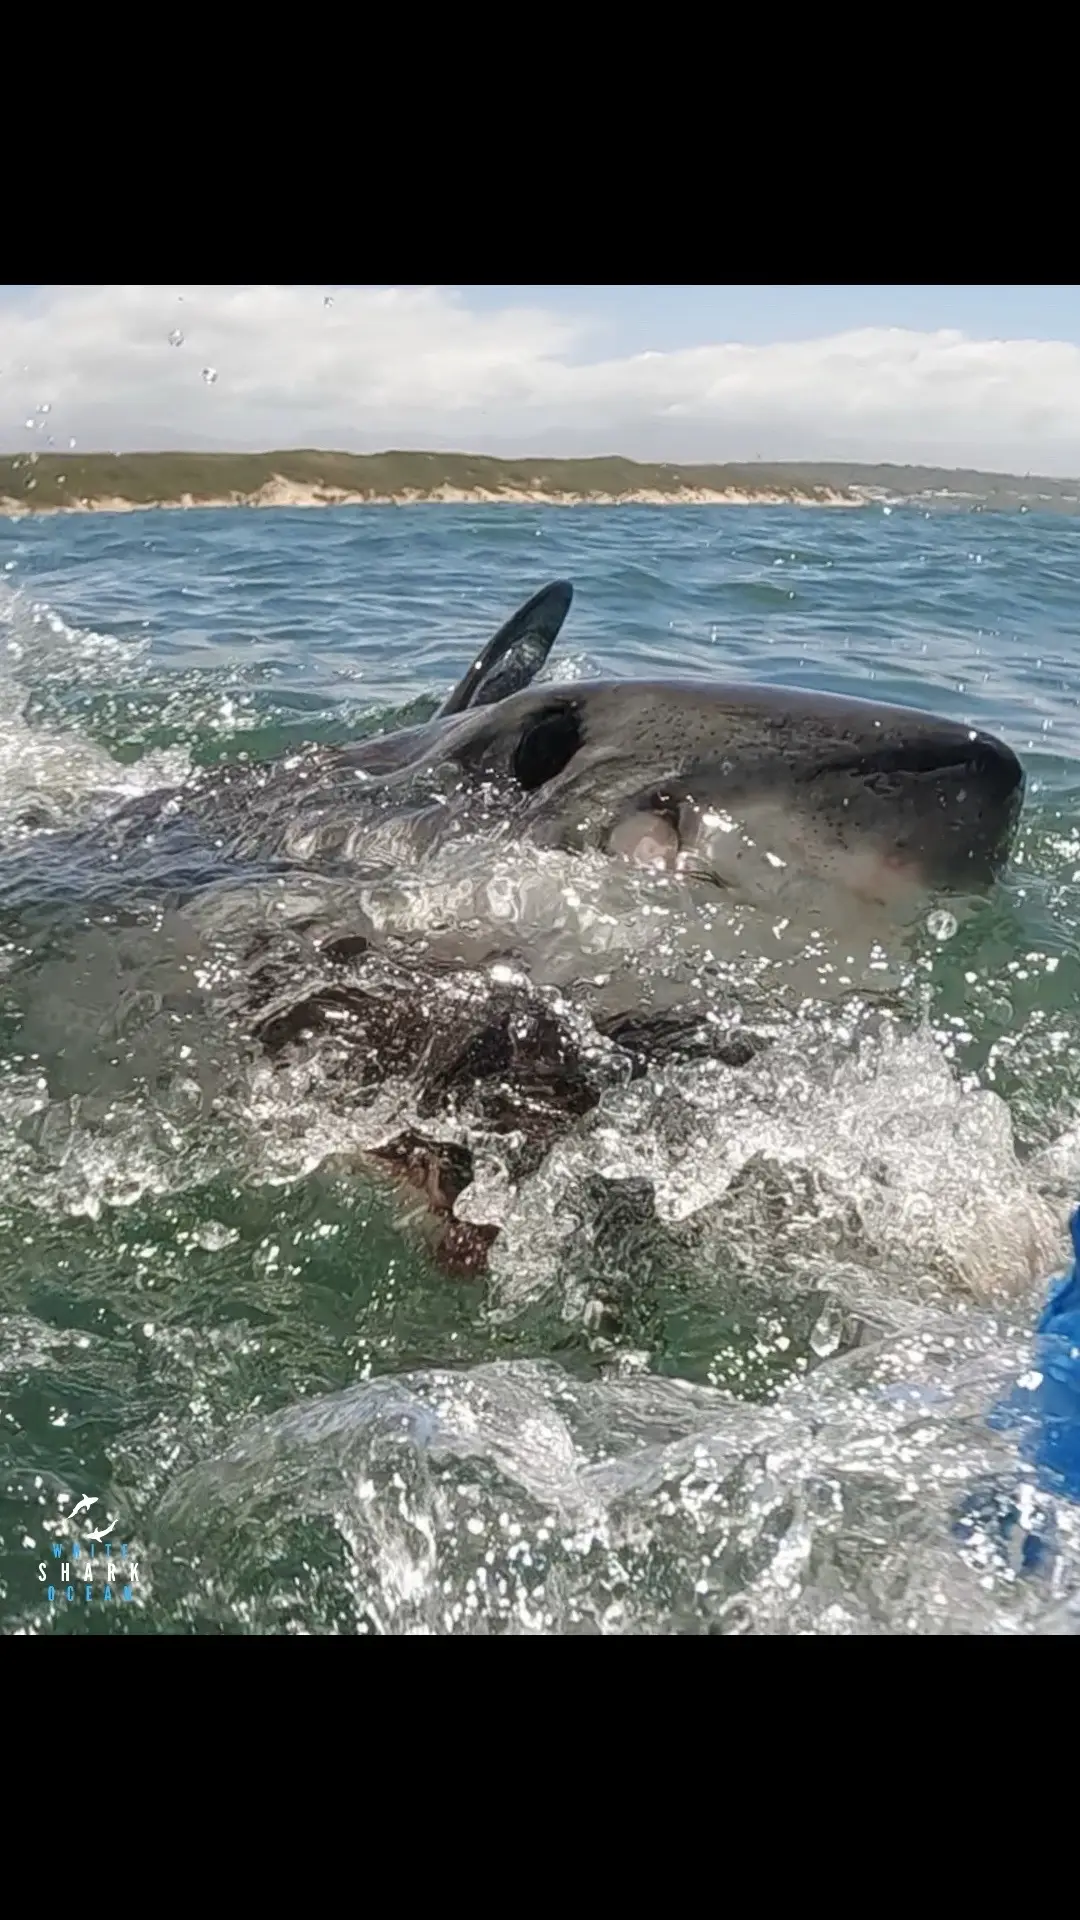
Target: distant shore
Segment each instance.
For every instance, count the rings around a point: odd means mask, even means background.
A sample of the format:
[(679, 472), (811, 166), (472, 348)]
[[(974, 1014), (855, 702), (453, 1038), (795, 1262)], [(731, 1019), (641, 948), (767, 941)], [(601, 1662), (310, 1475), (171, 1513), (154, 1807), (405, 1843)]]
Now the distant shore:
[(33, 454), (0, 457), (0, 514), (14, 518), (47, 513), (124, 512), (157, 509), (367, 507), (488, 504), (573, 507), (680, 506), (774, 506), (857, 508), (915, 502), (955, 507), (1080, 512), (1080, 482), (922, 468), (813, 464), (693, 465), (640, 463), (617, 457), (565, 460), (504, 460), (483, 456), (403, 451), (366, 455), (301, 450), (260, 454), (137, 453)]
[(869, 502), (839, 490), (821, 489), (814, 492), (691, 488), (668, 491), (641, 489), (618, 493), (594, 493), (512, 488), (459, 488), (444, 484), (429, 490), (404, 489), (394, 494), (369, 493), (301, 484), (276, 474), (254, 493), (207, 496), (184, 493), (178, 497), (134, 501), (121, 495), (76, 498), (57, 505), (0, 494), (0, 511), (13, 518), (64, 513), (115, 513), (154, 510), (243, 508), (254, 509), (341, 506), (388, 507), (483, 504), (579, 506), (775, 505), (857, 507)]

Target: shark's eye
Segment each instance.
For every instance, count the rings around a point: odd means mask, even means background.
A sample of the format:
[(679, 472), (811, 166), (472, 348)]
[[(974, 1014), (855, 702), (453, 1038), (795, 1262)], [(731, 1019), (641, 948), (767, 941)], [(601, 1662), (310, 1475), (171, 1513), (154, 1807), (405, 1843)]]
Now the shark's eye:
[(513, 756), (513, 776), (526, 791), (534, 791), (553, 779), (564, 770), (580, 747), (583, 737), (578, 709), (570, 705), (553, 705), (531, 719), (523, 730)]
[(681, 801), (677, 795), (666, 790), (655, 790), (648, 798), (648, 809), (666, 823), (677, 835), (679, 830)]

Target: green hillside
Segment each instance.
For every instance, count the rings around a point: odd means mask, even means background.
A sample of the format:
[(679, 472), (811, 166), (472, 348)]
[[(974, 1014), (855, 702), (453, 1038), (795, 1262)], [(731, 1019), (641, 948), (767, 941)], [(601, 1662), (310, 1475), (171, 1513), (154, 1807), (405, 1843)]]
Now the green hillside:
[(341, 490), (368, 498), (426, 495), (444, 487), (467, 491), (611, 497), (643, 492), (675, 496), (691, 490), (777, 493), (791, 499), (823, 498), (830, 492), (873, 489), (904, 497), (946, 492), (991, 506), (1014, 507), (1027, 503), (1067, 511), (1080, 509), (1078, 482), (927, 468), (823, 463), (649, 464), (614, 456), (580, 459), (500, 459), (479, 455), (397, 451), (366, 455), (309, 450), (260, 453), (52, 453), (0, 457), (0, 495), (29, 509), (65, 508), (114, 499), (138, 505), (249, 499), (278, 477), (299, 487)]

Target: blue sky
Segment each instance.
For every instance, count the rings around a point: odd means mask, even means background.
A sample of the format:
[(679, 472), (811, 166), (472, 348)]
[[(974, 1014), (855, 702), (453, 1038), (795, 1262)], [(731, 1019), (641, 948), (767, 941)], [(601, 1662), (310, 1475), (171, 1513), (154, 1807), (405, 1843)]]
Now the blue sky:
[(1021, 473), (1080, 476), (1080, 288), (1073, 286), (303, 286), (10, 286), (0, 289), (0, 450), (105, 449), (439, 448), (522, 456), (620, 453), (648, 461), (885, 461)]
[(1080, 286), (640, 286), (468, 286), (460, 289), (469, 306), (481, 312), (519, 304), (553, 305), (567, 311), (596, 316), (605, 323), (604, 351), (632, 353), (650, 349), (666, 351), (722, 340), (761, 344), (835, 334), (868, 327), (900, 327), (929, 332), (953, 328), (980, 339), (1026, 338), (1080, 342)]

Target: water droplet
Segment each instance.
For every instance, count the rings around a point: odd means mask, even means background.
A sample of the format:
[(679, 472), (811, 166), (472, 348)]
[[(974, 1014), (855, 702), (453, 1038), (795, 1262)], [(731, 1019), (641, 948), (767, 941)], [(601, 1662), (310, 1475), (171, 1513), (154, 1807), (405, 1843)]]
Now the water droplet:
[(217, 369), (207, 366), (202, 368), (202, 379), (208, 385), (213, 385), (217, 380), (218, 376)]
[(69, 450), (75, 449), (77, 443), (75, 438), (71, 437), (68, 441)]
[(34, 430), (37, 422), (32, 418), (27, 418), (24, 423), (25, 428), (30, 431)]
[(46, 401), (39, 404), (37, 411), (40, 415), (48, 415), (51, 411), (51, 403)]
[(843, 1313), (838, 1301), (829, 1299), (810, 1332), (810, 1345), (815, 1354), (822, 1358), (827, 1358), (834, 1354), (840, 1346), (843, 1330)]
[(168, 342), (170, 346), (177, 347), (181, 346), (184, 342), (184, 334), (181, 329), (175, 328), (168, 334)]
[(234, 1243), (240, 1237), (237, 1229), (228, 1227), (220, 1222), (211, 1220), (200, 1224), (192, 1232), (192, 1239), (200, 1247), (209, 1251), (218, 1251)]
[(936, 909), (927, 916), (927, 929), (935, 939), (943, 942), (952, 938), (956, 933), (958, 924), (956, 918), (949, 912), (943, 909)]
[(332, 308), (334, 303), (332, 295), (325, 295), (323, 302), (324, 309), (328, 309)]

